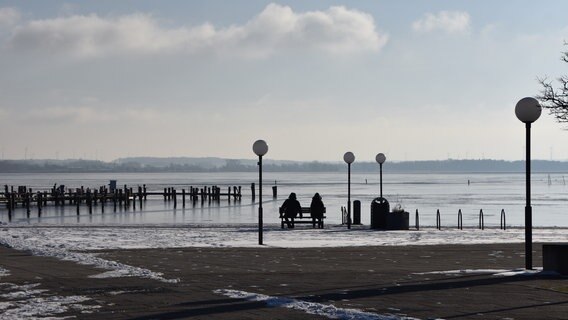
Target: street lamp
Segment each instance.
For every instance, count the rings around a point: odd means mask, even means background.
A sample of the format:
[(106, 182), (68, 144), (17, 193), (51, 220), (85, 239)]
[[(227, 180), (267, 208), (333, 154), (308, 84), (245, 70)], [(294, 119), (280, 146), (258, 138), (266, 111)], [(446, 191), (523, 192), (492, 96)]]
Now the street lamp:
[(258, 230), (259, 236), (259, 245), (263, 245), (263, 219), (262, 196), (262, 158), (268, 151), (268, 147), (267, 143), (263, 140), (257, 140), (253, 145), (253, 151), (259, 158), (258, 164), (259, 168), (259, 209), (258, 216), (259, 232)]
[(531, 189), (530, 142), (530, 135), (531, 123), (537, 120), (541, 116), (542, 109), (537, 100), (531, 97), (526, 97), (518, 101), (515, 108), (515, 114), (519, 120), (525, 123), (526, 131), (526, 195), (525, 218), (525, 265), (526, 269), (532, 269), (532, 218), (531, 195)]
[(380, 195), (381, 199), (383, 197), (382, 186), (382, 166), (385, 161), (386, 161), (386, 156), (382, 153), (380, 153), (376, 155), (376, 162), (379, 163), (380, 167)]
[(348, 164), (348, 204), (347, 225), (349, 230), (351, 227), (351, 208), (350, 191), (350, 187), (351, 181), (350, 177), (351, 173), (351, 163), (353, 163), (355, 159), (354, 153), (350, 152), (346, 152), (343, 157), (344, 161)]

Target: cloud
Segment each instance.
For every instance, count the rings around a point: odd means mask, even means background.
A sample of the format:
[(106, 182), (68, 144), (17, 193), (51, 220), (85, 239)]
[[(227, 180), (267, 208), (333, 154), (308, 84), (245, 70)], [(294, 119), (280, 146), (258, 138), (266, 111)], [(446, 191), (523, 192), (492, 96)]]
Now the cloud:
[(28, 114), (29, 119), (34, 119), (36, 118), (51, 122), (62, 122), (85, 123), (90, 121), (96, 119), (100, 120), (100, 115), (95, 108), (82, 106), (80, 107), (50, 107), (32, 110)]
[[(24, 114), (25, 120), (39, 121), (43, 123), (52, 123), (59, 124), (63, 123), (72, 124), (79, 124), (79, 125), (95, 123), (101, 125), (105, 123), (130, 122), (138, 122), (149, 123), (162, 122), (171, 119), (172, 113), (140, 107), (136, 108), (131, 107), (127, 108), (118, 108), (83, 106), (78, 106), (74, 107), (68, 106), (49, 106), (51, 107), (34, 108)], [(4, 114), (0, 108), (0, 117)]]
[(244, 24), (219, 29), (208, 22), (199, 26), (171, 28), (163, 27), (155, 17), (149, 14), (138, 13), (114, 17), (101, 17), (95, 14), (87, 15), (75, 15), (50, 19), (29, 21), (16, 27), (8, 46), (19, 52), (63, 54), (83, 58), (122, 54), (212, 54), (221, 56), (266, 57), (278, 52), (291, 50), (296, 51), (314, 50), (334, 54), (345, 54), (357, 52), (378, 52), (388, 40), (388, 35), (377, 32), (372, 15), (340, 6), (330, 8), (324, 11), (295, 12), (289, 7), (270, 3), (263, 11)]
[(5, 8), (0, 8), (0, 27), (6, 26), (10, 26), (14, 25), (20, 20), (21, 16), (20, 12), (14, 8), (4, 7)]
[(436, 31), (442, 31), (451, 34), (467, 33), (470, 27), (470, 16), (467, 12), (457, 11), (441, 11), (436, 14), (427, 13), (420, 19), (413, 22), (412, 27), (415, 31), (424, 33)]

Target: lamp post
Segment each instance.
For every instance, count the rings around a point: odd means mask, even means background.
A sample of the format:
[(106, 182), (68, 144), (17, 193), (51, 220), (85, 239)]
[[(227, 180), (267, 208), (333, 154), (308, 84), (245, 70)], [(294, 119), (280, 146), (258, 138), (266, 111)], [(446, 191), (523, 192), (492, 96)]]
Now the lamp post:
[(380, 195), (381, 199), (383, 197), (382, 186), (382, 166), (385, 161), (386, 161), (386, 156), (382, 153), (380, 153), (376, 155), (376, 162), (379, 163), (380, 167)]
[(259, 245), (263, 245), (263, 219), (262, 196), (262, 157), (268, 152), (268, 147), (267, 143), (263, 140), (257, 140), (253, 145), (253, 151), (259, 158), (258, 164), (259, 168), (259, 211), (258, 211)]
[(344, 161), (347, 163), (348, 167), (348, 204), (347, 223), (348, 229), (351, 229), (351, 207), (350, 190), (351, 178), (350, 180), (351, 170), (351, 163), (353, 163), (355, 159), (354, 153), (350, 152), (346, 152), (343, 157)]
[(531, 195), (531, 170), (530, 135), (531, 123), (537, 120), (541, 116), (542, 109), (537, 100), (531, 97), (526, 97), (518, 101), (515, 108), (515, 114), (519, 120), (525, 123), (526, 131), (526, 195), (525, 218), (525, 265), (526, 269), (532, 269), (532, 218)]

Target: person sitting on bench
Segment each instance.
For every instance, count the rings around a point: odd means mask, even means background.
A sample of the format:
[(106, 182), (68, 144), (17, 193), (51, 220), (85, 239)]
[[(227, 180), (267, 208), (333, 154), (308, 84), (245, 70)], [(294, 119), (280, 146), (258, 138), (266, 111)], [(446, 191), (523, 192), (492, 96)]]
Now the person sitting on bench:
[(285, 221), (289, 229), (295, 227), (290, 219), (294, 219), (298, 214), (301, 214), (301, 206), (299, 202), (296, 198), (296, 194), (295, 193), (291, 193), (288, 198), (289, 199), (286, 199), (282, 205)]
[(323, 205), (322, 199), (319, 193), (315, 193), (315, 194), (312, 199), (312, 201), (310, 207), (310, 212), (314, 228), (315, 228), (317, 221), (317, 225), (320, 226), (322, 225), (322, 220), (325, 208), (324, 203)]

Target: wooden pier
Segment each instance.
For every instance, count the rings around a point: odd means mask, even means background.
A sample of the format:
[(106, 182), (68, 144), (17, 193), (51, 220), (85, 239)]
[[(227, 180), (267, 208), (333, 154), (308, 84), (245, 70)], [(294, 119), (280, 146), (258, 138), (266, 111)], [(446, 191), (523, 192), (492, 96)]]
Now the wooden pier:
[(190, 202), (194, 205), (198, 202), (219, 202), (223, 199), (238, 201), (242, 200), (241, 186), (228, 186), (223, 193), (221, 187), (215, 186), (193, 187), (183, 188), (179, 190), (174, 187), (170, 187), (157, 191), (149, 191), (145, 184), (136, 188), (128, 187), (110, 189), (106, 186), (95, 188), (81, 188), (68, 189), (63, 186), (54, 187), (49, 190), (35, 191), (25, 186), (14, 187), (4, 186), (4, 192), (0, 194), (0, 204), (3, 203), (7, 207), (9, 220), (11, 220), (13, 211), (20, 207), (26, 209), (28, 219), (33, 206), (37, 208), (38, 216), (41, 216), (43, 208), (49, 205), (56, 206), (75, 206), (79, 216), (81, 206), (87, 206), (91, 215), (93, 206), (102, 205), (102, 213), (106, 204), (111, 204), (115, 211), (119, 208), (136, 210), (137, 201), (140, 206), (150, 197), (160, 197), (166, 202), (172, 201), (174, 209), (177, 208), (178, 198), (181, 198), (182, 207), (185, 208), (186, 202)]

